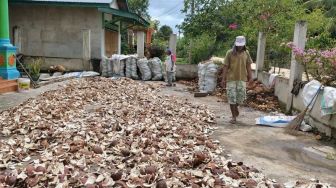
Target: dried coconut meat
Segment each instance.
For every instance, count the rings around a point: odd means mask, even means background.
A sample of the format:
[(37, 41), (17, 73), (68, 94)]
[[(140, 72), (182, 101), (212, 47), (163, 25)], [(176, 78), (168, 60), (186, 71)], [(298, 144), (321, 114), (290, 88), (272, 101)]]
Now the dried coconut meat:
[(106, 78), (89, 78), (71, 81), (66, 87), (59, 90), (46, 92), (34, 99), (31, 99), (16, 107), (0, 113), (1, 138), (0, 143), (0, 186), (21, 187), (153, 187), (256, 187), (277, 187), (281, 186), (264, 177), (258, 170), (246, 166), (242, 163), (235, 163), (221, 156), (222, 149), (218, 142), (209, 138), (215, 128), (213, 122), (213, 114), (204, 106), (199, 106), (171, 97), (159, 95), (154, 86), (127, 79), (113, 80)]

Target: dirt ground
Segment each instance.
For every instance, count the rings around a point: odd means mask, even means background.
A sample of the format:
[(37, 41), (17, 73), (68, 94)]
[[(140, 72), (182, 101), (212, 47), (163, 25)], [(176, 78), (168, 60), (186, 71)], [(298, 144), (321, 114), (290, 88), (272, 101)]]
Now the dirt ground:
[[(287, 134), (281, 129), (259, 126), (255, 125), (255, 118), (267, 114), (244, 107), (240, 108), (241, 115), (236, 125), (229, 124), (230, 114), (229, 108), (227, 103), (220, 102), (216, 97), (210, 96), (203, 98), (194, 98), (192, 94), (188, 92), (186, 86), (178, 84), (176, 87), (162, 89), (159, 94), (175, 96), (182, 99), (185, 99), (195, 104), (206, 105), (215, 113), (217, 122), (219, 128), (213, 136), (215, 139), (219, 140), (226, 152), (223, 154), (237, 161), (241, 161), (262, 171), (265, 175), (282, 183), (300, 179), (318, 179), (336, 186), (336, 161), (328, 160), (312, 154), (305, 149), (313, 147), (317, 148), (326, 146), (320, 142), (315, 140), (314, 136), (292, 136)], [(33, 90), (26, 94), (19, 93), (15, 93), (0, 95), (0, 111), (7, 109), (20, 104), (29, 98), (34, 97), (45, 91), (57, 89), (63, 86), (65, 82), (61, 82), (42, 87), (38, 89)], [(162, 84), (159, 81), (154, 84)]]

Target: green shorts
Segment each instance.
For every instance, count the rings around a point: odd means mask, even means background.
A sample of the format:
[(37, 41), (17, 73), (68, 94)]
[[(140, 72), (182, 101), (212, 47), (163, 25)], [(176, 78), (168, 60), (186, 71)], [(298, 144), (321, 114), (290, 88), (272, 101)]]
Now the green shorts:
[(229, 104), (243, 104), (246, 98), (246, 82), (244, 81), (228, 81), (227, 84), (227, 95)]

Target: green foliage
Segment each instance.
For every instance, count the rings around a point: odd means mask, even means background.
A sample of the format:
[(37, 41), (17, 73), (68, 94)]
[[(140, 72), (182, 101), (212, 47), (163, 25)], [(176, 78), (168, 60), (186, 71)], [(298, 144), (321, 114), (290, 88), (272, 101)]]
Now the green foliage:
[(157, 37), (154, 37), (152, 41), (152, 44), (150, 48), (149, 47), (149, 51), (151, 55), (151, 57), (158, 57), (162, 60), (164, 60), (165, 56), (165, 53), (168, 45), (168, 41), (165, 41)]
[(173, 31), (171, 27), (167, 25), (163, 25), (163, 27), (162, 25), (156, 35), (156, 37), (157, 37), (162, 40), (169, 41), (170, 36), (173, 32)]
[(128, 0), (129, 9), (133, 12), (139, 15), (148, 20), (150, 20), (150, 16), (148, 10), (149, 4), (149, 0)]
[(150, 21), (150, 27), (154, 29), (156, 32), (159, 28), (160, 22), (159, 20), (154, 20), (156, 19)]
[(121, 53), (124, 54), (132, 54), (136, 53), (136, 49), (128, 44), (127, 37), (128, 37), (127, 34), (127, 30), (126, 30), (122, 32), (121, 35)]
[(334, 39), (336, 39), (336, 19), (333, 19), (333, 21), (329, 23), (328, 29), (328, 33), (329, 32), (331, 37)]
[(323, 9), (324, 11), (325, 16), (330, 17), (335, 17), (336, 15), (336, 4), (335, 0), (302, 0), (303, 4), (304, 2), (305, 9), (306, 7), (308, 11), (314, 11), (316, 9)]
[[(149, 5), (149, 0), (128, 0), (128, 4), (130, 11), (135, 13), (147, 20), (150, 20), (151, 18), (148, 11)], [(129, 45), (127, 39), (127, 27), (128, 27), (125, 23), (124, 27), (126, 28), (122, 28), (121, 33), (121, 53), (124, 54), (132, 54), (136, 52), (136, 49), (130, 46)]]
[(29, 72), (32, 76), (36, 76), (40, 75), (41, 66), (43, 63), (43, 62), (42, 58), (34, 58), (32, 63), (28, 64)]
[(179, 39), (178, 38), (177, 45), (177, 57), (188, 57), (189, 44), (189, 40), (187, 38), (183, 37)]
[(336, 40), (331, 37), (331, 33), (327, 32), (324, 32), (319, 35), (312, 37), (310, 37), (307, 41), (306, 48), (312, 48), (323, 49), (327, 49), (328, 47), (335, 46), (336, 44)]
[[(203, 38), (204, 32), (211, 37), (211, 45), (208, 50), (209, 53), (201, 53), (204, 57), (195, 57), (195, 59), (204, 59), (212, 55), (220, 56), (224, 56), (227, 50), (232, 47), (235, 37), (239, 35), (244, 35), (247, 39), (247, 45), (251, 55), (254, 60), (256, 59), (257, 42), (259, 30), (267, 34), (266, 54), (266, 61), (270, 66), (289, 67), (291, 51), (285, 50), (281, 44), (293, 40), (293, 36), (295, 23), (299, 20), (306, 20), (308, 23), (308, 37), (313, 39), (309, 45), (316, 47), (331, 47), (336, 43), (331, 39), (336, 32), (336, 24), (330, 24), (333, 18), (326, 17), (327, 11), (331, 11), (335, 5), (329, 3), (335, 0), (319, 0), (324, 2), (319, 5), (311, 5), (310, 9), (307, 8), (307, 0), (224, 0), (184, 0), (185, 5), (183, 10), (186, 14), (185, 21), (178, 27), (183, 30), (185, 38), (178, 45), (178, 50), (182, 50), (182, 52), (178, 52), (180, 57), (188, 58), (189, 41), (196, 38)], [(192, 56), (200, 56), (200, 54), (192, 53)], [(202, 48), (192, 44), (193, 48)], [(199, 52), (195, 49), (192, 49), (192, 51)], [(323, 41), (323, 44), (318, 43)]]
[(176, 60), (176, 64), (189, 64), (188, 60), (185, 58), (177, 58)]
[(191, 63), (193, 64), (197, 64), (202, 61), (208, 60), (212, 55), (211, 53), (211, 49), (213, 46), (215, 42), (215, 39), (205, 34), (193, 39), (192, 42), (191, 55), (192, 53), (191, 59)]

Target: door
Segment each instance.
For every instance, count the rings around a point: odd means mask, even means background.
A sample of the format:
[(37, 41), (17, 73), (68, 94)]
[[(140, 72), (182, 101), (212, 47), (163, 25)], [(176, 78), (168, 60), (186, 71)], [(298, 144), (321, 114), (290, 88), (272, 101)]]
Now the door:
[(118, 54), (118, 32), (113, 31), (105, 29), (105, 54), (107, 57), (111, 57), (111, 55), (116, 54)]

